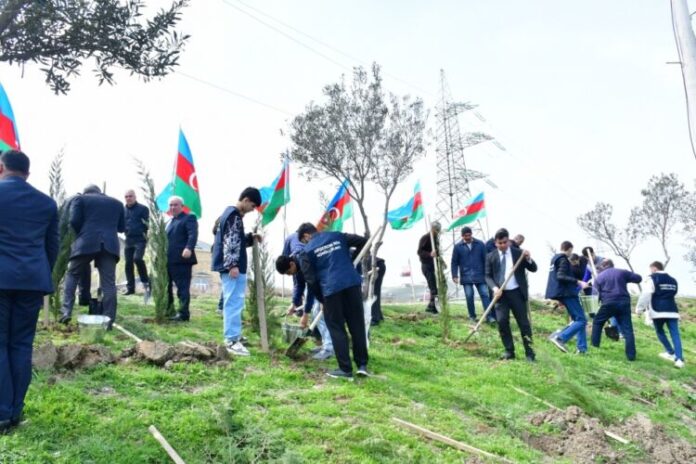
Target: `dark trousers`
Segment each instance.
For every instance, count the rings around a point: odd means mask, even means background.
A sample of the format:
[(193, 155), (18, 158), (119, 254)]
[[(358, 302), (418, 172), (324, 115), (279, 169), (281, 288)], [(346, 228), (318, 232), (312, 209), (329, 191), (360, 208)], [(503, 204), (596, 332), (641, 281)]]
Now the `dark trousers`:
[(358, 367), (367, 365), (368, 355), (361, 287), (353, 286), (325, 298), (323, 310), (325, 321), (330, 333), (339, 367), (343, 372), (352, 372), (352, 366), (349, 351), (349, 344), (345, 327), (346, 323), (352, 339), (354, 361)]
[(137, 269), (141, 282), (146, 286), (149, 282), (147, 268), (144, 259), (144, 257), (147, 241), (139, 241), (137, 242), (127, 242), (125, 249), (124, 247), (125, 265), (125, 271), (127, 282), (127, 290), (132, 293), (135, 289), (135, 285), (134, 264)]
[(118, 257), (103, 250), (98, 253), (78, 256), (70, 259), (66, 276), (64, 290), (63, 315), (71, 316), (74, 304), (75, 296), (75, 292), (80, 276), (84, 269), (93, 259), (99, 273), (100, 281), (100, 287), (103, 297), (102, 299), (103, 315), (110, 317), (110, 326), (115, 322), (117, 305), (115, 274)]
[(190, 288), (192, 277), (192, 265), (188, 264), (170, 264), (168, 267), (169, 282), (168, 287), (168, 306), (172, 307), (174, 303), (173, 290), (173, 285), (177, 286), (177, 297), (179, 301), (179, 306), (178, 313), (182, 319), (187, 320), (190, 318), (189, 306), (190, 304)]
[(518, 287), (517, 289), (504, 291), (496, 306), (496, 317), (498, 324), (499, 333), (504, 347), (507, 352), (514, 354), (514, 346), (512, 334), (510, 326), (510, 314), (511, 310), (516, 321), (521, 333), (526, 355), (535, 355), (532, 346), (532, 329), (528, 318), (526, 301), (521, 291)]
[(80, 274), (78, 282), (78, 301), (79, 305), (84, 306), (88, 305), (91, 298), (91, 275), (92, 271), (90, 263), (86, 263), (80, 271)]
[(42, 292), (15, 290), (0, 290), (0, 421), (19, 419), (24, 405), (24, 401), (32, 376), (32, 346), (36, 330), (36, 326), (43, 299)]
[(593, 321), (591, 340), (592, 346), (596, 347), (600, 347), (601, 336), (603, 327), (606, 321), (612, 317), (616, 318), (620, 330), (625, 339), (625, 351), (627, 359), (631, 361), (635, 360), (636, 356), (636, 352), (635, 341), (631, 317), (631, 308), (630, 303), (614, 303), (602, 304)]
[(376, 279), (374, 283), (374, 289), (373, 293), (375, 298), (375, 300), (371, 308), (371, 321), (374, 323), (378, 323), (384, 319), (381, 308), (381, 289), (383, 281), (386, 271), (386, 265), (384, 261), (380, 260), (381, 261), (377, 261), (377, 274)]
[(421, 263), (421, 269), (423, 274), (426, 279), (430, 294), (430, 301), (428, 306), (434, 308), (435, 306), (435, 299), (438, 294), (437, 285), (437, 280), (435, 270), (434, 262), (432, 263)]

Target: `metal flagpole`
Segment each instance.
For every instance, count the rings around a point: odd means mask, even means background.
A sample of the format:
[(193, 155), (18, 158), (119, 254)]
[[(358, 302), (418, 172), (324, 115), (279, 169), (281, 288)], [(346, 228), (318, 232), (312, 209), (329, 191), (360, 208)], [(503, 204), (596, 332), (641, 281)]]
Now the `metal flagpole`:
[[(287, 225), (287, 218), (286, 214), (287, 210), (288, 196), (290, 184), (289, 173), (289, 160), (288, 151), (286, 150), (284, 157), (284, 171), (285, 183), (284, 194), (283, 217), (283, 244), (284, 246), (287, 239), (288, 232)], [(282, 283), (281, 293), (281, 297), (285, 299), (285, 274), (283, 274), (281, 279)]]

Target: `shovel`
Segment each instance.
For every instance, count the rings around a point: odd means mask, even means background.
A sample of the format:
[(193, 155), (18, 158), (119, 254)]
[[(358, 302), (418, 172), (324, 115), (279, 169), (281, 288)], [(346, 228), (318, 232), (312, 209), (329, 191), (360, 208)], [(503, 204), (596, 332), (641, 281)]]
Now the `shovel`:
[[(285, 355), (291, 358), (295, 358), (301, 347), (305, 344), (307, 339), (318, 324), (323, 316), (323, 309), (315, 317), (304, 335), (296, 338), (286, 350)], [(381, 228), (381, 225), (376, 231), (367, 241), (356, 258), (353, 261), (354, 266), (357, 266), (370, 248), (371, 245), (374, 238), (378, 233)], [(367, 302), (364, 302), (363, 307), (365, 317), (367, 317), (367, 308), (371, 308), (371, 304), (366, 306)]]

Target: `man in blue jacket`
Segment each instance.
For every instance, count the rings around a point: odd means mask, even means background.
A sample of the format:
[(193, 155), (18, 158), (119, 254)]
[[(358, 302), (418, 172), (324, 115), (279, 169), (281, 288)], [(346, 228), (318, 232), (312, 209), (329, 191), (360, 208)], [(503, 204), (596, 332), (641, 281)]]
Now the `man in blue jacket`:
[(352, 340), (353, 358), (358, 368), (356, 373), (360, 376), (367, 376), (368, 352), (361, 287), (362, 279), (353, 265), (350, 248), (362, 249), (366, 242), (365, 237), (337, 232), (325, 232), (319, 233), (314, 225), (307, 223), (300, 227), (297, 237), (307, 245), (299, 256), (302, 273), (315, 296), (323, 305), (324, 316), (332, 339), (339, 368), (327, 373), (330, 377), (349, 379), (353, 378), (348, 339), (345, 328), (347, 324)]
[(0, 434), (7, 433), (12, 428), (18, 426), (21, 420), (24, 401), (32, 376), (32, 346), (43, 296), (54, 291), (51, 274), (58, 252), (58, 226), (57, 207), (53, 200), (26, 182), (29, 172), (30, 162), (26, 154), (16, 151), (6, 151), (0, 155), (0, 209), (1, 213), (0, 228)]
[[(485, 244), (480, 240), (473, 238), (471, 227), (464, 227), (461, 232), (462, 234), (462, 241), (456, 244), (453, 250), (451, 262), (452, 274), (452, 278), (455, 284), (461, 283), (463, 285), (466, 298), (467, 307), (469, 315), (469, 319), (473, 321), (477, 321), (474, 300), (474, 287), (476, 288), (482, 303), (484, 310), (490, 305), (489, 289), (485, 281), (485, 273), (486, 249)], [(496, 321), (492, 315), (487, 318), (489, 322)]]
[(569, 325), (554, 332), (548, 339), (562, 352), (568, 352), (566, 344), (573, 336), (577, 336), (577, 352), (584, 355), (587, 350), (586, 330), (587, 320), (579, 298), (579, 288), (585, 288), (588, 284), (582, 280), (577, 278), (572, 274), (571, 265), (569, 258), (574, 250), (571, 242), (563, 241), (560, 247), (561, 253), (556, 254), (551, 261), (545, 297), (559, 302), (564, 305), (572, 321)]
[(150, 293), (150, 287), (147, 269), (144, 257), (147, 244), (147, 234), (149, 227), (149, 209), (144, 205), (137, 202), (136, 194), (134, 190), (128, 190), (125, 194), (125, 207), (124, 211), (125, 219), (125, 246), (124, 250), (125, 264), (125, 271), (127, 282), (125, 295), (131, 295), (135, 293), (135, 285), (134, 264), (137, 269), (141, 282), (145, 288), (146, 298)]
[(626, 270), (614, 268), (612, 260), (603, 260), (603, 268), (595, 280), (594, 287), (598, 292), (601, 306), (593, 321), (591, 340), (593, 346), (600, 347), (602, 329), (606, 321), (611, 317), (615, 317), (625, 341), (625, 352), (629, 361), (635, 360), (636, 356), (635, 340), (631, 318), (631, 304), (630, 295), (627, 288), (627, 283), (634, 283), (639, 284), (642, 280), (640, 275)]
[(227, 207), (220, 217), (220, 225), (215, 236), (212, 260), (212, 270), (220, 273), (223, 290), (223, 333), (225, 345), (228, 352), (237, 356), (250, 356), (249, 350), (243, 345), (242, 328), (242, 312), (244, 307), (248, 265), (246, 248), (253, 245), (254, 237), (252, 233), (245, 234), (243, 220), (244, 215), (255, 210), (260, 205), (262, 200), (259, 190), (253, 187), (248, 187), (243, 190), (234, 206)]
[(102, 295), (103, 315), (110, 317), (109, 328), (115, 322), (117, 303), (115, 276), (117, 263), (120, 258), (120, 245), (117, 234), (125, 230), (123, 205), (117, 200), (102, 193), (96, 185), (89, 185), (82, 194), (73, 201), (70, 208), (70, 224), (76, 234), (71, 251), (64, 289), (64, 300), (60, 322), (68, 323), (71, 318), (75, 297), (75, 291), (85, 266), (94, 261), (99, 273)]
[(197, 262), (195, 251), (198, 238), (198, 222), (195, 216), (183, 211), (184, 204), (182, 198), (178, 196), (171, 196), (168, 202), (169, 212), (172, 217), (166, 228), (168, 243), (167, 264), (169, 281), (168, 286), (168, 303), (170, 308), (174, 305), (173, 284), (177, 286), (177, 297), (179, 301), (179, 311), (170, 320), (174, 322), (186, 322), (190, 320), (190, 288), (192, 277), (192, 268)]

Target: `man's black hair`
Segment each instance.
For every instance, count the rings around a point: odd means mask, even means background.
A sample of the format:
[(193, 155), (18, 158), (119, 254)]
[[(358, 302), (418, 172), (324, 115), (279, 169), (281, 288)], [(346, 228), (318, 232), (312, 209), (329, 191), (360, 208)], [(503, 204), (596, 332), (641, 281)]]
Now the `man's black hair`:
[(652, 267), (654, 267), (659, 271), (664, 271), (664, 266), (662, 262), (658, 261), (655, 261), (649, 265)]
[(304, 223), (298, 228), (297, 232), (298, 238), (300, 241), (304, 235), (307, 234), (313, 234), (317, 232), (316, 228), (313, 224), (309, 223)]
[(573, 244), (569, 241), (563, 241), (560, 246), (561, 251), (564, 252), (572, 248), (573, 248)]
[(0, 160), (7, 170), (25, 175), (25, 176), (29, 174), (30, 165), (30, 161), (27, 155), (20, 151), (16, 150), (8, 150), (1, 153), (0, 156)]
[(466, 226), (461, 230), (461, 234), (463, 235), (466, 234), (470, 234), (472, 233), (472, 229), (470, 227)]
[(258, 207), (262, 204), (261, 194), (257, 188), (253, 187), (246, 187), (241, 193), (239, 197), (239, 201), (241, 201), (245, 198), (249, 199), (253, 203)]
[(509, 238), (509, 233), (507, 229), (503, 228), (501, 228), (496, 232), (494, 237), (496, 241), (501, 240), (505, 238)]
[(286, 274), (290, 267), (291, 262), (294, 260), (288, 256), (282, 255), (277, 257), (275, 264), (277, 272), (281, 274)]
[(591, 257), (590, 256), (590, 252), (593, 256), (594, 255), (594, 251), (592, 247), (588, 246), (587, 246), (582, 249), (582, 255), (587, 258)]

